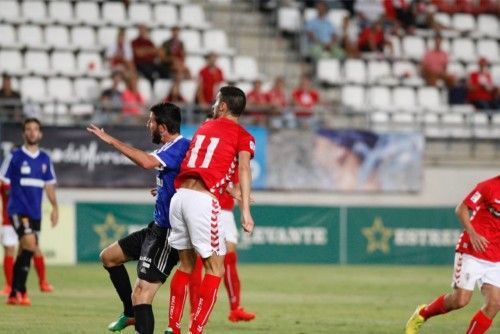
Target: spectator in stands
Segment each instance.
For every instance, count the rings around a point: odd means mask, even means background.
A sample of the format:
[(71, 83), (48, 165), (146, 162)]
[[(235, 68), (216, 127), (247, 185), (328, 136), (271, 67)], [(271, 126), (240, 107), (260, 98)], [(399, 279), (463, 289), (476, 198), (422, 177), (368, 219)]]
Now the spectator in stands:
[(434, 49), (430, 49), (426, 51), (421, 62), (421, 72), (422, 76), (428, 85), (436, 86), (439, 80), (443, 80), (448, 87), (453, 86), (454, 81), (454, 77), (446, 71), (447, 66), (448, 62), (448, 53), (441, 49), (441, 38), (438, 34), (435, 38)]
[(202, 109), (207, 109), (211, 106), (215, 99), (215, 94), (219, 88), (220, 84), (224, 82), (224, 78), (222, 70), (216, 65), (217, 54), (211, 51), (206, 57), (206, 65), (200, 70), (199, 74), (196, 101)]
[(125, 35), (125, 29), (120, 28), (117, 34), (117, 38), (115, 44), (109, 45), (106, 51), (106, 58), (109, 64), (110, 70), (118, 70), (122, 71), (126, 74), (132, 71), (135, 71), (133, 60), (133, 56), (132, 49), (129, 43), (126, 42)]
[(344, 52), (338, 43), (335, 28), (327, 17), (328, 9), (325, 1), (321, 1), (316, 5), (318, 16), (306, 22), (305, 29), (307, 34), (309, 45), (309, 55), (315, 60), (322, 58), (338, 58), (340, 59), (344, 57)]
[(345, 16), (342, 24), (341, 45), (344, 49), (347, 54), (347, 57), (352, 58), (359, 58), (360, 54), (358, 46), (359, 26), (356, 17)]
[(167, 71), (157, 64), (158, 51), (154, 44), (149, 37), (149, 29), (144, 25), (139, 25), (138, 30), (138, 37), (132, 41), (132, 47), (135, 67), (140, 74), (146, 78), (153, 84), (155, 79), (160, 77), (165, 78), (169, 78), (168, 71)]
[(22, 116), (22, 104), (21, 97), (20, 93), (12, 89), (12, 84), (11, 77), (7, 74), (2, 75), (2, 85), (0, 89), (0, 111), (2, 115), (7, 115), (6, 119), (17, 120), (21, 120)]
[(164, 102), (168, 102), (173, 103), (179, 106), (181, 106), (186, 103), (186, 99), (183, 96), (181, 90), (181, 79), (177, 78), (172, 84), (168, 93), (166, 97), (165, 98)]
[(267, 94), (270, 108), (271, 117), (270, 126), (273, 128), (278, 129), (283, 127), (283, 123), (287, 123), (289, 127), (293, 127), (295, 120), (294, 116), (290, 112), (287, 108), (288, 104), (286, 87), (284, 77), (278, 76), (274, 81), (273, 85)]
[(172, 77), (183, 79), (189, 79), (191, 76), (190, 72), (185, 63), (185, 52), (184, 45), (182, 41), (179, 36), (180, 34), (180, 29), (178, 26), (174, 26), (171, 30), (172, 34), (170, 38), (163, 43), (159, 50), (159, 53), (161, 61), (161, 65), (170, 75)]
[(139, 91), (137, 86), (137, 82), (138, 78), (135, 74), (131, 74), (130, 76), (126, 78), (126, 88), (122, 94), (122, 104), (123, 102), (122, 115), (125, 116), (131, 116), (137, 121), (139, 121), (143, 115), (143, 110), (145, 102), (144, 98)]
[(262, 85), (262, 81), (263, 80), (259, 79), (254, 80), (252, 89), (247, 93), (247, 109), (248, 113), (247, 115), (251, 117), (253, 121), (253, 123), (262, 126), (266, 126), (267, 122), (270, 105), (269, 102), (269, 95), (263, 90)]
[(470, 73), (467, 84), (468, 89), (467, 100), (479, 110), (495, 110), (500, 107), (497, 100), (496, 102), (498, 90), (494, 85), (491, 74), (488, 67), (489, 63), (483, 56), (479, 60), (479, 70)]
[(292, 95), (292, 105), (294, 108), (294, 113), (299, 123), (302, 127), (306, 127), (310, 126), (314, 116), (315, 109), (318, 105), (320, 101), (319, 94), (317, 90), (312, 87), (312, 83), (310, 77), (307, 75), (302, 75), (299, 82), (298, 86), (293, 90)]
[(359, 36), (358, 47), (361, 52), (378, 52), (383, 53), (386, 45), (390, 51), (391, 57), (393, 54), (393, 50), (392, 43), (387, 39), (386, 39), (381, 20), (369, 25), (363, 30)]
[(434, 29), (435, 31), (439, 31), (443, 29), (450, 29), (438, 22), (434, 17), (436, 10), (436, 6), (431, 3), (427, 0), (416, 0), (410, 1), (402, 0), (384, 0), (384, 4), (387, 16), (392, 20), (395, 20), (407, 33), (414, 33), (415, 28), (426, 29)]
[(101, 93), (100, 101), (103, 114), (102, 116), (107, 119), (109, 119), (120, 112), (123, 108), (122, 92), (120, 86), (122, 83), (122, 72), (118, 71), (114, 71), (111, 77), (112, 81), (112, 85)]

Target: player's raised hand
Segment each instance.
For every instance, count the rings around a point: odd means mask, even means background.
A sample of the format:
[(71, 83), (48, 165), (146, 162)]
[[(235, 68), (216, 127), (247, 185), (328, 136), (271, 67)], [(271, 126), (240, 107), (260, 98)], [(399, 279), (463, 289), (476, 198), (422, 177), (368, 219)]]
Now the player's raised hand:
[(250, 234), (253, 232), (254, 226), (254, 221), (249, 211), (248, 212), (242, 211), (241, 214), (241, 226), (243, 227), (244, 231)]
[(473, 249), (477, 252), (483, 252), (485, 251), (487, 247), (489, 242), (486, 238), (474, 231), (469, 231), (469, 235), (470, 239)]
[(110, 144), (113, 138), (113, 137), (106, 133), (103, 128), (100, 128), (93, 124), (91, 124), (87, 127), (87, 131), (88, 131), (94, 134), (102, 140), (108, 144)]

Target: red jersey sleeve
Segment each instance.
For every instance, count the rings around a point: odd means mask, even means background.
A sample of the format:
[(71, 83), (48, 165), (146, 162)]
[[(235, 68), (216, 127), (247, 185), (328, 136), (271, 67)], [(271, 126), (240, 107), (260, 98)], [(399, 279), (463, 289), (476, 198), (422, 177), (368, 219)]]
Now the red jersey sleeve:
[(250, 153), (252, 158), (254, 157), (255, 153), (255, 140), (253, 136), (245, 130), (246, 129), (241, 128), (238, 145), (238, 152), (245, 151)]
[(463, 202), (468, 208), (474, 211), (478, 209), (481, 205), (483, 203), (484, 203), (488, 195), (488, 183), (482, 182), (477, 185), (465, 198)]

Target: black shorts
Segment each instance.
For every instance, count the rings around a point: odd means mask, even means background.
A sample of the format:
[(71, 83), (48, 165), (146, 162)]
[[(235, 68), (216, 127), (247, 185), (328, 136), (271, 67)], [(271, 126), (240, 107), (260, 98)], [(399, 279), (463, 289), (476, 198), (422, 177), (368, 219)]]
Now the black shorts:
[(179, 259), (177, 251), (168, 245), (168, 236), (170, 233), (170, 229), (164, 229), (152, 222), (146, 227), (123, 238), (117, 242), (127, 256), (134, 260), (138, 260), (137, 269), (138, 278), (151, 283), (159, 282), (164, 283), (175, 265), (177, 264)]
[(37, 238), (41, 228), (41, 219), (36, 220), (29, 217), (25, 215), (14, 215), (9, 217), (10, 223), (14, 228), (19, 238), (25, 235), (35, 234)]

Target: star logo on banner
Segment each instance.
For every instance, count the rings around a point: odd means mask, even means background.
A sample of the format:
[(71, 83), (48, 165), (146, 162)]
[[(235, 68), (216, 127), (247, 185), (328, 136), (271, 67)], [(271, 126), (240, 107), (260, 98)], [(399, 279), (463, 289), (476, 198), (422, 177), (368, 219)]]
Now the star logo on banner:
[(118, 224), (117, 225), (115, 217), (111, 214), (107, 214), (104, 224), (98, 224), (93, 226), (94, 231), (98, 234), (100, 238), (99, 247), (103, 249), (108, 246), (113, 242), (119, 239), (124, 235), (126, 231), (126, 227)]
[(382, 219), (380, 217), (376, 217), (371, 227), (363, 228), (362, 233), (368, 241), (367, 248), (367, 253), (373, 253), (378, 250), (384, 253), (389, 253), (390, 249), (389, 240), (394, 235), (392, 229), (386, 228), (383, 223)]

